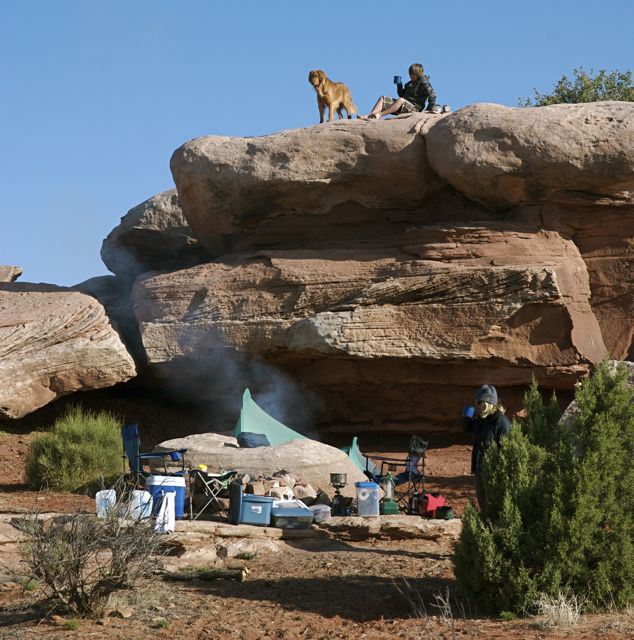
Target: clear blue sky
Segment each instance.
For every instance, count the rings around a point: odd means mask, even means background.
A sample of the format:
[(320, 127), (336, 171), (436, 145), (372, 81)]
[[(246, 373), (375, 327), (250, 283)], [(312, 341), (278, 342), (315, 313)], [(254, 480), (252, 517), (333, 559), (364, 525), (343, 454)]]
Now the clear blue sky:
[(317, 115), (314, 92), (306, 81), (309, 69), (322, 68), (335, 80), (348, 82), (360, 111), (366, 113), (380, 94), (393, 94), (392, 75), (405, 75), (410, 62), (422, 62), (441, 101), (455, 108), (476, 102), (495, 102), (515, 107), (518, 98), (532, 95), (532, 89), (549, 90), (560, 76), (576, 67), (625, 70), (634, 67), (634, 0), (539, 0), (453, 0), (446, 2), (352, 2), (168, 0), (0, 0), (0, 264), (17, 264), (25, 270), (21, 280), (69, 285), (107, 272), (99, 257), (101, 242), (128, 209), (156, 193), (173, 187), (169, 166), (170, 153), (187, 139), (210, 134), (244, 136), (315, 124)]

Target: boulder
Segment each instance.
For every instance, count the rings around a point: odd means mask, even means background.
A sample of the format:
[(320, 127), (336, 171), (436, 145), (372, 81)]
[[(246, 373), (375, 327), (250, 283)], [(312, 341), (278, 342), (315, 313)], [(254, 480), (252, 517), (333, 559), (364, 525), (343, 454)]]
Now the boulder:
[(334, 447), (312, 440), (294, 440), (285, 444), (267, 447), (243, 448), (228, 446), (220, 441), (216, 434), (198, 434), (162, 442), (153, 450), (157, 452), (182, 449), (187, 449), (187, 461), (193, 467), (203, 463), (211, 470), (229, 470), (234, 469), (248, 473), (253, 477), (261, 475), (271, 475), (282, 468), (323, 490), (329, 490), (330, 473), (348, 473), (348, 495), (354, 495), (354, 482), (366, 480), (364, 474), (353, 465), (346, 454)]
[(254, 557), (283, 551), (286, 545), (280, 541), (264, 539), (253, 539), (245, 538), (243, 539), (222, 541), (219, 545), (217, 551), (219, 557), (229, 559), (244, 556)]
[(9, 283), (0, 285), (0, 378), (3, 382), (0, 392), (0, 415), (9, 418), (19, 418), (60, 397), (77, 391), (104, 388), (128, 380), (136, 375), (134, 362), (111, 325), (102, 306), (93, 298), (76, 291), (50, 285)]
[(0, 265), (0, 282), (14, 282), (22, 273), (22, 269), (16, 266)]
[(494, 210), (505, 210), (524, 203), (542, 202), (567, 193), (583, 192), (630, 200), (634, 197), (634, 102), (599, 102), (580, 104), (564, 104), (533, 108), (510, 108), (494, 104), (473, 104), (437, 121), (426, 132), (427, 153), (431, 165), (438, 174), (462, 193)]
[[(306, 129), (284, 131), (269, 136), (240, 138), (209, 136), (190, 141), (175, 151), (171, 160), (171, 167), (184, 215), (201, 242), (216, 256), (233, 248), (246, 235), (257, 235), (267, 223), (279, 217), (292, 218), (300, 225), (306, 224), (308, 218), (319, 216), (325, 228), (329, 223), (327, 216), (339, 205), (354, 203), (367, 210), (394, 209), (414, 210), (427, 197), (444, 184), (431, 169), (427, 160), (424, 138), (419, 134), (420, 127), (431, 115), (417, 114), (387, 122), (344, 120)], [(294, 224), (284, 219), (283, 224)]]
[(170, 270), (192, 266), (210, 258), (198, 241), (183, 215), (176, 190), (172, 189), (153, 196), (130, 210), (103, 241), (101, 252), (101, 258), (109, 270), (126, 282), (131, 282), (142, 273), (155, 270)]

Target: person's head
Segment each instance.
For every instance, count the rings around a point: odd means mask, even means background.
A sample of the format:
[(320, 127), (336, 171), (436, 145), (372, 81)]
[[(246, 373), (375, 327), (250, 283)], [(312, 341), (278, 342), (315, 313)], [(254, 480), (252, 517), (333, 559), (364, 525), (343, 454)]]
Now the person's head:
[(419, 63), (415, 63), (410, 66), (408, 72), (410, 77), (412, 81), (414, 81), (422, 79), (424, 73), (423, 66)]
[(496, 411), (498, 404), (498, 396), (496, 388), (492, 385), (484, 384), (475, 392), (476, 412), (478, 416), (485, 417)]

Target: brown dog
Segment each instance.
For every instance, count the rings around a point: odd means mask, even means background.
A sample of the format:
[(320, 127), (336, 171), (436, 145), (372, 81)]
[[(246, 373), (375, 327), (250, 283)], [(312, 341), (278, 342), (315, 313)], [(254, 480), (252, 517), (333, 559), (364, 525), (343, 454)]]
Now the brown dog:
[(320, 123), (324, 123), (324, 113), (327, 106), (329, 113), (328, 121), (332, 121), (336, 110), (339, 118), (343, 118), (342, 110), (346, 109), (348, 119), (357, 112), (356, 106), (354, 105), (349, 88), (344, 83), (331, 81), (323, 70), (311, 70), (308, 77), (309, 82), (315, 89), (317, 96), (317, 100), (320, 117)]

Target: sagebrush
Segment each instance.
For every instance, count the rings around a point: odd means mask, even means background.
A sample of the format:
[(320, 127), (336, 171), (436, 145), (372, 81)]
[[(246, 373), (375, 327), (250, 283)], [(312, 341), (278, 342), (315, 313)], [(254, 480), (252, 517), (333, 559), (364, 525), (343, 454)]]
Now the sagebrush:
[(67, 516), (59, 516), (48, 521), (42, 521), (35, 513), (20, 524), (20, 528), (27, 534), (27, 541), (23, 548), (24, 558), (31, 572), (56, 603), (65, 607), (72, 614), (80, 617), (100, 616), (107, 605), (111, 594), (118, 590), (132, 587), (143, 576), (148, 574), (155, 566), (153, 559), (163, 541), (163, 537), (155, 532), (152, 520), (125, 520), (118, 517), (122, 503), (117, 503), (102, 520), (91, 514), (77, 513)]
[(464, 511), (462, 533), (454, 554), (454, 569), (461, 593), (485, 613), (514, 612), (520, 614), (534, 613), (540, 597), (549, 596), (555, 598), (562, 592), (581, 599), (589, 609), (602, 609), (613, 603), (624, 608), (634, 601), (634, 393), (626, 381), (627, 373), (622, 366), (615, 371), (607, 361), (598, 366), (593, 376), (584, 382), (576, 393), (577, 411), (566, 424), (560, 424), (556, 398), (544, 407), (535, 382), (525, 397), (527, 417), (521, 424), (515, 423), (509, 436), (487, 454), (484, 471), (486, 487), (486, 522), (470, 504)]
[(121, 453), (122, 449), (120, 430), (121, 421), (111, 413), (85, 411), (80, 405), (68, 409), (66, 413), (54, 423), (50, 431), (38, 434), (32, 440), (26, 462), (26, 472), (29, 485), (37, 489), (51, 489), (63, 491), (75, 491), (88, 488), (96, 488), (104, 481), (108, 483), (114, 480), (121, 471)]

